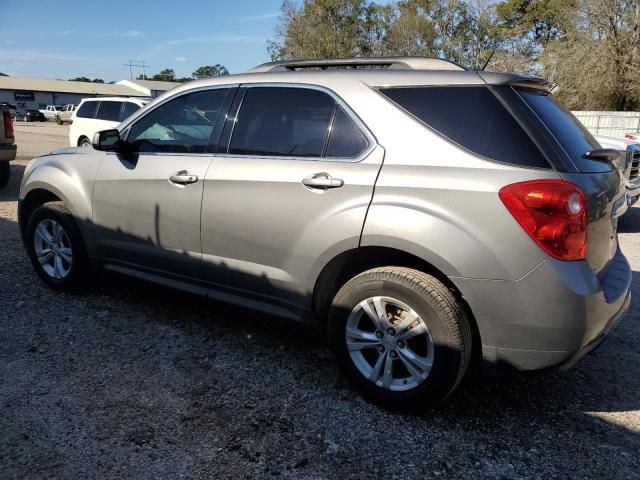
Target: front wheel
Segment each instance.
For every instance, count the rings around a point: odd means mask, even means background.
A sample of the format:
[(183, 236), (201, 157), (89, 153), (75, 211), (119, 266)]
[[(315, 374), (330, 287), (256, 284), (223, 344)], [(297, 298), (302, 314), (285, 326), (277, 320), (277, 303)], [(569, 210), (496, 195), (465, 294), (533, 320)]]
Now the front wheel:
[(55, 289), (70, 291), (82, 289), (88, 281), (90, 271), (89, 262), (81, 235), (71, 213), (62, 203), (53, 202), (41, 206), (34, 210), (28, 220), (25, 235), (26, 248), (32, 264), (39, 277), (49, 286)]
[(332, 303), (328, 325), (329, 343), (336, 356), (339, 367), (365, 398), (389, 408), (412, 408), (438, 404), (453, 392), (465, 374), (471, 357), (472, 337), (468, 319), (460, 303), (449, 289), (434, 277), (419, 271), (402, 267), (383, 267), (367, 271), (353, 278), (340, 289)]
[(80, 140), (79, 145), (81, 147), (88, 147), (92, 146), (92, 144), (90, 140), (87, 138), (85, 137)]

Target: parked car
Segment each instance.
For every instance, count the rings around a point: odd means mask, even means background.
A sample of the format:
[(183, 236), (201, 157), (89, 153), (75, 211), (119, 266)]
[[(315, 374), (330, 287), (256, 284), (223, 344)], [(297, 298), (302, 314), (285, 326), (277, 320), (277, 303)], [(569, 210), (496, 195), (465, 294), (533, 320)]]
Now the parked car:
[(47, 120), (44, 115), (41, 111), (33, 109), (29, 109), (25, 110), (18, 110), (15, 117), (16, 121), (33, 122), (42, 122)]
[(599, 345), (630, 304), (631, 269), (617, 242), (617, 221), (627, 206), (623, 174), (611, 162), (619, 153), (604, 149), (552, 95), (555, 85), (544, 80), (512, 74), (469, 71), (444, 60), (421, 57), (278, 62), (259, 66), (248, 74), (211, 78), (182, 84), (132, 115), (115, 129), (98, 132), (92, 148), (64, 149), (31, 161), (25, 172), (19, 198), (19, 221), (26, 249), (37, 274), (50, 287), (67, 291), (84, 287), (97, 267), (293, 319), (315, 321), (323, 328), (342, 371), (367, 399), (394, 407), (440, 402), (456, 388), (471, 363), (485, 360), (526, 371), (571, 365)]
[(69, 104), (65, 105), (64, 109), (56, 114), (56, 121), (58, 125), (62, 125), (64, 123), (72, 123), (72, 115), (79, 105)]
[(16, 156), (16, 149), (13, 125), (13, 121), (9, 107), (5, 105), (3, 106), (0, 105), (0, 189), (6, 186), (10, 179), (10, 161), (14, 160)]
[(38, 110), (45, 116), (46, 120), (55, 120), (57, 114), (63, 110), (64, 106), (58, 105), (49, 105), (44, 109), (43, 109)]
[(16, 113), (17, 109), (15, 105), (6, 102), (2, 102), (1, 104), (0, 102), (0, 107), (8, 107), (10, 111), (11, 116), (15, 118)]
[(626, 180), (626, 187), (628, 203), (630, 207), (637, 202), (640, 197), (640, 144), (636, 141), (626, 138), (622, 138), (600, 135), (596, 135), (595, 137), (602, 147), (618, 150), (621, 154), (619, 160), (619, 168), (624, 172)]
[(625, 133), (625, 138), (629, 140), (636, 141), (640, 141), (640, 132), (638, 131), (634, 132), (631, 132)]
[(104, 97), (102, 98), (93, 98), (83, 99), (76, 110), (72, 114), (70, 124), (69, 140), (71, 146), (90, 146), (95, 133), (99, 131), (116, 127), (125, 119), (149, 102), (149, 99), (142, 99), (122, 97)]

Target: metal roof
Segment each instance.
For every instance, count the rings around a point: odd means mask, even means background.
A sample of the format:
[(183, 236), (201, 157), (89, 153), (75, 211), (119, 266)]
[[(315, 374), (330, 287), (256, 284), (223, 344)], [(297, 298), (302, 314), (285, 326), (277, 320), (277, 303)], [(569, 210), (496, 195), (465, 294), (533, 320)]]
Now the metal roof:
[(141, 91), (124, 85), (116, 84), (103, 84), (99, 83), (57, 80), (38, 79), (21, 77), (3, 76), (0, 79), (0, 89), (8, 90), (49, 92), (72, 93), (90, 95), (132, 96), (146, 96)]
[(150, 80), (132, 80), (124, 79), (116, 83), (121, 85), (134, 84), (148, 90), (166, 91), (176, 87), (181, 84), (177, 82), (160, 81)]

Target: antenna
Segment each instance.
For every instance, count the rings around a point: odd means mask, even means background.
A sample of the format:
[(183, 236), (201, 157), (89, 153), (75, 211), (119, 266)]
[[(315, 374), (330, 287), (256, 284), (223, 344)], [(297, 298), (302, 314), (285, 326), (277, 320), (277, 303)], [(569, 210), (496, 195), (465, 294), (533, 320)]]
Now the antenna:
[(494, 48), (486, 61), (480, 70), (480, 71), (484, 71), (492, 59), (497, 50), (498, 49)]
[(138, 67), (142, 69), (142, 75), (143, 79), (146, 79), (146, 69), (150, 67), (150, 66), (145, 63), (145, 61), (141, 60), (131, 60), (131, 58), (128, 62), (124, 64), (124, 66), (128, 66), (130, 70), (130, 79), (133, 80), (133, 67)]

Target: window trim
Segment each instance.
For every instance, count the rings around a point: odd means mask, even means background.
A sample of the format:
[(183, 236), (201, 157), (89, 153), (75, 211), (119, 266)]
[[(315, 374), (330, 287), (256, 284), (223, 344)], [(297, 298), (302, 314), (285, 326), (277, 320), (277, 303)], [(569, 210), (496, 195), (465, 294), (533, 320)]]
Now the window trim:
[[(396, 85), (375, 87), (374, 90), (384, 99), (407, 115), (421, 126), (453, 146), (477, 158), (502, 165), (519, 168), (543, 171), (556, 171), (557, 167), (550, 159), (545, 151), (534, 137), (529, 129), (514, 112), (511, 107), (506, 105), (502, 98), (495, 93), (492, 88), (495, 85), (483, 84), (431, 84), (419, 85)], [(485, 88), (495, 97), (498, 102), (513, 118), (527, 136), (540, 152), (547, 163), (549, 167), (541, 167), (515, 164), (488, 157), (472, 150), (462, 145), (436, 129), (384, 94), (383, 90), (410, 88), (431, 88)]]
[[(127, 142), (131, 131), (131, 127), (158, 108), (173, 100), (189, 94), (205, 91), (224, 89), (228, 90), (229, 92), (224, 102), (218, 115), (224, 114), (227, 118), (239, 85), (237, 84), (211, 85), (181, 91), (155, 104), (147, 111), (140, 115), (134, 117), (130, 122), (125, 125), (121, 125), (120, 134)], [(211, 157), (219, 153), (220, 145), (217, 145), (217, 152), (192, 153), (184, 152), (137, 152), (138, 155), (169, 156), (196, 156)], [(221, 140), (222, 131), (228, 119), (226, 118), (221, 121), (222, 126), (219, 130), (218, 138)], [(142, 110), (147, 105), (142, 105), (138, 111)], [(214, 125), (214, 132), (217, 130)], [(231, 99), (229, 102), (229, 95)]]
[[(230, 126), (231, 131), (217, 155), (222, 155), (228, 158), (242, 158), (295, 161), (308, 161), (343, 162), (357, 163), (362, 161), (370, 155), (377, 145), (377, 141), (375, 137), (366, 125), (342, 98), (329, 88), (320, 85), (312, 84), (280, 82), (265, 82), (261, 83), (249, 83), (241, 84), (242, 93), (231, 108), (229, 112), (234, 112), (233, 117), (228, 116), (227, 123), (233, 122)], [(336, 103), (332, 116), (330, 126), (332, 126), (338, 106), (342, 107), (345, 112), (365, 137), (368, 145), (360, 154), (354, 157), (326, 157), (326, 144), (323, 148), (321, 156), (314, 157), (306, 156), (255, 155), (239, 154), (230, 154), (229, 150), (238, 116), (241, 110), (247, 91), (252, 88), (295, 88), (320, 91), (330, 96)], [(325, 143), (328, 144), (331, 131), (325, 138)]]

